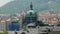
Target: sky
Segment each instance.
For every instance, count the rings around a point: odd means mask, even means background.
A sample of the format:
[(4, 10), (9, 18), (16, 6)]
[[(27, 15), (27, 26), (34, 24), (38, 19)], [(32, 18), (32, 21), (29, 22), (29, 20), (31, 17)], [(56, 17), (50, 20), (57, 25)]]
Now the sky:
[(0, 7), (1, 7), (11, 1), (13, 0), (0, 0)]

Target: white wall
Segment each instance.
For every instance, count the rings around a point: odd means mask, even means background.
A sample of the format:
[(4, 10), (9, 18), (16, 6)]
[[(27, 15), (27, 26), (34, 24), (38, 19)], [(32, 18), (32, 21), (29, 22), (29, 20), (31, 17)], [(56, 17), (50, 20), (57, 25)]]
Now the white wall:
[(0, 24), (0, 31), (2, 31), (6, 29), (6, 23), (2, 22)]

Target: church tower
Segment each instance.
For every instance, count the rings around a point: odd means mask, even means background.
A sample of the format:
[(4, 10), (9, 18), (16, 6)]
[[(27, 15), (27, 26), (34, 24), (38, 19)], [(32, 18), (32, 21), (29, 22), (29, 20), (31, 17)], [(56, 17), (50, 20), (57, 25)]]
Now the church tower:
[(30, 10), (26, 12), (26, 15), (24, 20), (23, 21), (27, 24), (31, 23), (35, 23), (37, 20), (37, 15), (35, 11), (33, 9), (32, 1), (30, 5)]

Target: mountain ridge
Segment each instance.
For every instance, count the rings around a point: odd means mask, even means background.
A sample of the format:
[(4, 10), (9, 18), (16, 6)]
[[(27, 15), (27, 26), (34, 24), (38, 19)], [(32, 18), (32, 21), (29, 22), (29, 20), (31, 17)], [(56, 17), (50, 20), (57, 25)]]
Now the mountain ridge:
[(59, 10), (60, 12), (59, 8), (60, 10), (60, 4), (59, 6), (60, 2), (59, 0), (15, 0), (13, 1), (12, 1), (8, 3), (0, 8), (0, 13), (4, 13), (2, 14), (7, 13), (12, 14), (21, 13), (22, 11), (26, 11), (25, 12), (29, 10), (30, 10), (30, 6), (29, 8), (31, 2), (32, 2), (34, 11), (38, 11), (42, 12), (40, 11), (50, 10), (52, 7), (56, 13), (60, 13)]

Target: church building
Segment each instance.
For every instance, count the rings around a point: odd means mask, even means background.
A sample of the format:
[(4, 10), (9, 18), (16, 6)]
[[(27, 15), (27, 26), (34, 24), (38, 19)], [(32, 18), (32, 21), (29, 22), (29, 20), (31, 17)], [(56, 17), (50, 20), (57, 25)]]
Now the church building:
[(24, 19), (23, 20), (23, 21), (25, 24), (34, 23), (37, 21), (37, 15), (36, 11), (33, 10), (33, 6), (31, 2), (30, 6), (30, 10), (26, 12), (26, 15)]

